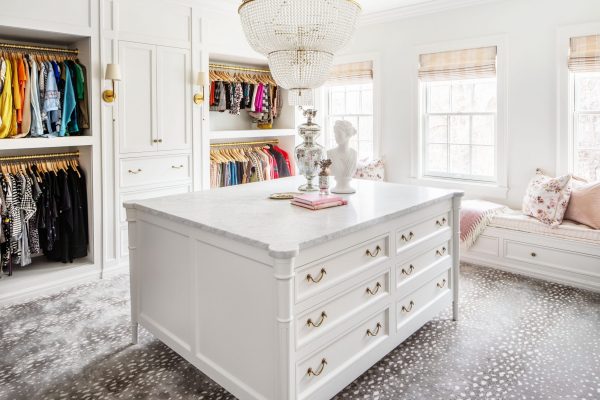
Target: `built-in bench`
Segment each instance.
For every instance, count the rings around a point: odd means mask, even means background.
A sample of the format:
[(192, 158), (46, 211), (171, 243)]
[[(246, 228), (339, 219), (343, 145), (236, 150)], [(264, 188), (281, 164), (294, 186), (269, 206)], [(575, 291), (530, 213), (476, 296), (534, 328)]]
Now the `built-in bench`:
[(493, 267), (504, 270), (564, 284), (600, 292), (600, 230), (595, 230), (583, 225), (566, 221), (555, 229), (517, 211), (511, 210), (495, 216), (490, 224), (479, 237), (474, 245), (468, 249), (462, 246), (461, 253), (461, 260), (467, 262)]

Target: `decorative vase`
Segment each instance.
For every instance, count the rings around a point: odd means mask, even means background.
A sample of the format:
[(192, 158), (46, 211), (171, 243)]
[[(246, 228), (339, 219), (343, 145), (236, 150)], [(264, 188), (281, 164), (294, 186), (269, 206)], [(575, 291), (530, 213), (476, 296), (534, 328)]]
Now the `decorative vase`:
[(357, 192), (350, 184), (357, 167), (357, 152), (353, 149), (349, 147), (349, 140), (358, 133), (349, 121), (337, 121), (334, 126), (335, 139), (338, 146), (328, 151), (327, 156), (332, 161), (331, 172), (335, 178), (336, 186), (330, 191), (338, 194), (351, 194)]
[(296, 147), (295, 153), (299, 174), (303, 175), (306, 179), (307, 183), (299, 187), (298, 190), (308, 192), (320, 190), (313, 183), (314, 178), (318, 175), (319, 169), (319, 163), (323, 158), (324, 152), (324, 148), (315, 141), (320, 134), (321, 129), (319, 125), (313, 122), (313, 118), (316, 116), (317, 110), (310, 109), (304, 110), (303, 115), (307, 118), (307, 122), (298, 127), (299, 134), (304, 142)]

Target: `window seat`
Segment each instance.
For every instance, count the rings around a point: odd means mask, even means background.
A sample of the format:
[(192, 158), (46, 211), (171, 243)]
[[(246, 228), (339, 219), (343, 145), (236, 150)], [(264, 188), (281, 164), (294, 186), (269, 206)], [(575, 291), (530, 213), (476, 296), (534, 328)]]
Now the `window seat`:
[(461, 247), (461, 261), (491, 267), (554, 282), (600, 292), (600, 230), (595, 230), (583, 225), (567, 221), (555, 228), (545, 225), (533, 218), (523, 215), (520, 211), (510, 210), (495, 216), (471, 248)]

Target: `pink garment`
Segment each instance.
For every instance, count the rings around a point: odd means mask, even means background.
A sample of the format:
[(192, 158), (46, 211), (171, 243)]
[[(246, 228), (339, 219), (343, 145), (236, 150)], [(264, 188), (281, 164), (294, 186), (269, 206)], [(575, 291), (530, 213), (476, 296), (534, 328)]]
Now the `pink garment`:
[(498, 213), (507, 209), (507, 207), (499, 204), (481, 200), (467, 200), (462, 203), (460, 218), (460, 240), (468, 247), (472, 246), (476, 241), (478, 237), (489, 224), (494, 216)]
[(257, 93), (255, 100), (255, 108), (256, 112), (262, 112), (263, 106), (264, 85), (261, 82), (258, 86)]

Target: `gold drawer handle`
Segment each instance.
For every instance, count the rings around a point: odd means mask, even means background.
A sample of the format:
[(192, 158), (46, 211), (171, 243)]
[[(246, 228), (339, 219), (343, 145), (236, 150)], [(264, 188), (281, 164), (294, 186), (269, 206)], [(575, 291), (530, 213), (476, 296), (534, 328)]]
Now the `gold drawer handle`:
[(306, 323), (308, 327), (312, 327), (310, 326), (317, 328), (321, 326), (324, 322), (327, 317), (327, 315), (325, 311), (324, 310), (321, 314), (320, 319), (317, 323), (313, 323), (312, 319), (309, 318)]
[(401, 272), (404, 275), (409, 276), (413, 273), (415, 269), (413, 265), (411, 264), (407, 272), (404, 268), (403, 268)]
[(382, 286), (378, 281), (375, 286), (375, 288), (373, 291), (371, 288), (367, 288), (366, 291), (369, 294), (373, 296), (377, 294), (379, 290)]
[(374, 258), (378, 256), (382, 249), (379, 245), (377, 245), (374, 253), (369, 249), (366, 250), (366, 255)]
[(401, 309), (401, 311), (407, 313), (411, 312), (415, 304), (414, 301), (411, 300), (409, 304), (409, 307), (407, 308), (403, 305)]
[(182, 165), (176, 166), (172, 165), (171, 168), (174, 169), (181, 169), (185, 166), (181, 164)]
[(445, 217), (440, 221), (441, 220), (436, 220), (436, 224), (439, 228), (440, 227), (444, 226), (447, 222), (446, 218)]
[(401, 237), (401, 240), (405, 241), (403, 242), (408, 242), (412, 240), (414, 236), (414, 234), (411, 230), (411, 232), (409, 232), (408, 236), (404, 235), (404, 233)]
[(153, 142), (156, 143), (162, 143), (162, 139), (154, 139)]
[(139, 169), (135, 170), (128, 170), (128, 173), (133, 174), (138, 174), (142, 172), (142, 169), (137, 168)]
[(447, 282), (447, 280), (446, 279), (442, 279), (444, 280), (440, 283), (437, 283), (437, 287), (441, 289), (445, 287)]
[(376, 330), (373, 332), (369, 329), (368, 328), (366, 332), (367, 336), (371, 336), (374, 337), (378, 335), (382, 327), (382, 325), (381, 323), (377, 323), (376, 326)]
[(437, 256), (441, 256), (445, 255), (445, 254), (447, 250), (444, 246), (441, 250), (437, 250), (436, 253)]
[(327, 273), (325, 269), (326, 268), (322, 268), (320, 272), (320, 274), (317, 279), (314, 279), (311, 274), (309, 274), (306, 276), (306, 280), (309, 282), (318, 283), (324, 278)]
[(535, 257), (538, 255), (534, 252), (532, 252), (531, 255), (531, 257)]
[(310, 377), (311, 376), (318, 376), (322, 374), (326, 365), (327, 365), (327, 360), (324, 358), (323, 358), (317, 371), (313, 371), (312, 367), (309, 367), (307, 371), (307, 375)]

